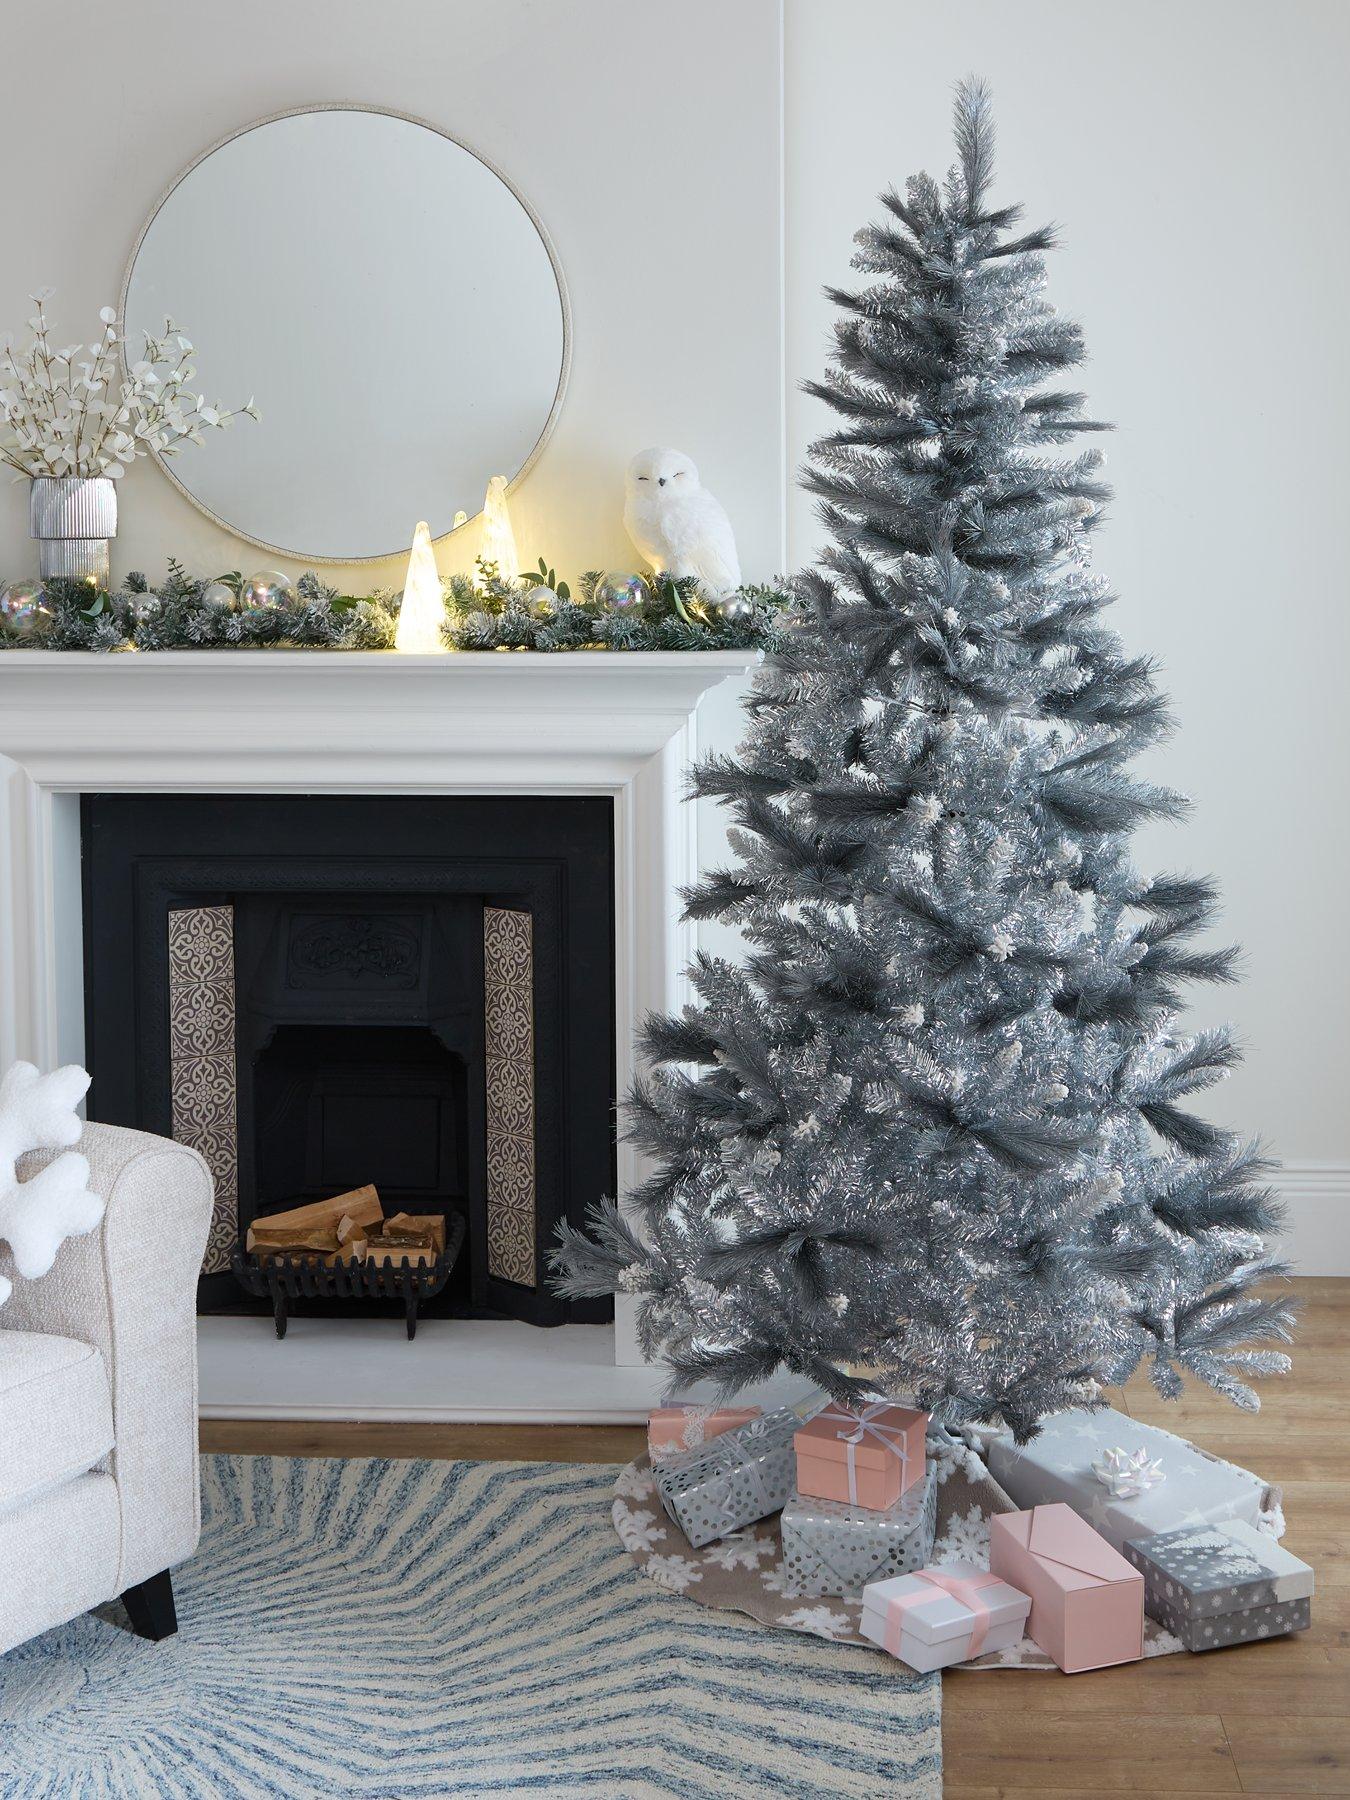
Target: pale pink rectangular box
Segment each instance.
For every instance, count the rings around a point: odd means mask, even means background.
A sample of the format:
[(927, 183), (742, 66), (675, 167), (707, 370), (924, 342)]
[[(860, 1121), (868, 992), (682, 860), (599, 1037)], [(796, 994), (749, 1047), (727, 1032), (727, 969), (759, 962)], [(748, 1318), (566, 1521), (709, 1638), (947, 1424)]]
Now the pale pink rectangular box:
[(904, 1493), (924, 1478), (927, 1413), (881, 1401), (854, 1409), (830, 1405), (818, 1413), (795, 1434), (798, 1494), (887, 1512)]
[(687, 1453), (726, 1431), (745, 1424), (761, 1415), (762, 1408), (755, 1406), (712, 1408), (707, 1406), (678, 1405), (655, 1409), (648, 1418), (648, 1448), (650, 1460), (656, 1462)]
[(1032, 1598), (1026, 1633), (1068, 1674), (1136, 1660), (1143, 1655), (1143, 1577), (1066, 1503), (1049, 1503), (1028, 1510), (995, 1515), (991, 1521), (990, 1571)]

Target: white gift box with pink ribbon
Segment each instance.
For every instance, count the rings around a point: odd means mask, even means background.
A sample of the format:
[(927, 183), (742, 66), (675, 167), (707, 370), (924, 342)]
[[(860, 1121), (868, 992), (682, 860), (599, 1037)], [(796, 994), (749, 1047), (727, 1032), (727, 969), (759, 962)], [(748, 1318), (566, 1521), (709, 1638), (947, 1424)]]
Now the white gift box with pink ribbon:
[(928, 1672), (1015, 1645), (1023, 1637), (1032, 1599), (972, 1562), (957, 1561), (872, 1583), (865, 1588), (860, 1629), (863, 1635), (917, 1671)]

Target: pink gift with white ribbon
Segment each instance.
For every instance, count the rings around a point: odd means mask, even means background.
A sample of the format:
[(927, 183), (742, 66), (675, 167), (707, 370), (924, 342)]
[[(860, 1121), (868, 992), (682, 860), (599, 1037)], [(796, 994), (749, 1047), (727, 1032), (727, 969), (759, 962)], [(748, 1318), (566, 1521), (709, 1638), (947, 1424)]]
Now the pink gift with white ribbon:
[(880, 1400), (855, 1409), (831, 1405), (815, 1415), (795, 1435), (798, 1493), (879, 1511), (889, 1510), (901, 1495), (924, 1477), (927, 1413)]
[(969, 1562), (955, 1562), (867, 1585), (860, 1627), (862, 1634), (913, 1668), (926, 1671), (973, 1659), (988, 1652), (1006, 1648), (1021, 1640), (1032, 1600), (989, 1571)]
[(690, 1404), (660, 1407), (653, 1410), (648, 1420), (648, 1455), (654, 1463), (687, 1453), (727, 1431), (738, 1427), (762, 1415), (760, 1406), (730, 1406), (717, 1408)]

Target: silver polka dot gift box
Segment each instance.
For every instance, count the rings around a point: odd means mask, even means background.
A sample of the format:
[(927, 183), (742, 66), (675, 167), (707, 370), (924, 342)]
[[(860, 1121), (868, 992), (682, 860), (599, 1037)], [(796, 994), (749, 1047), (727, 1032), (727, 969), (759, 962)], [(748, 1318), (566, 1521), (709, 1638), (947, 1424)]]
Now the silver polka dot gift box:
[(1145, 1576), (1145, 1611), (1193, 1652), (1285, 1635), (1309, 1627), (1314, 1580), (1313, 1569), (1261, 1531), (1239, 1519), (1196, 1525), (1126, 1542), (1123, 1555)]
[(1037, 1436), (1020, 1446), (1007, 1434), (990, 1438), (985, 1455), (991, 1473), (1020, 1509), (1055, 1502), (1069, 1504), (1117, 1551), (1129, 1540), (1190, 1525), (1238, 1517), (1277, 1536), (1283, 1530), (1279, 1491), (1251, 1472), (1217, 1458), (1165, 1430), (1136, 1421), (1110, 1408), (1067, 1410), (1044, 1418)]
[(935, 1469), (930, 1464), (920, 1482), (903, 1493), (889, 1510), (881, 1511), (794, 1493), (781, 1512), (781, 1530), (786, 1592), (789, 1596), (829, 1596), (859, 1598), (869, 1582), (916, 1571), (930, 1561), (935, 1533), (937, 1481)]
[(657, 1465), (652, 1472), (664, 1508), (696, 1549), (781, 1510), (793, 1491), (797, 1467), (793, 1440), (802, 1423), (799, 1414), (783, 1407), (721, 1434), (702, 1447)]

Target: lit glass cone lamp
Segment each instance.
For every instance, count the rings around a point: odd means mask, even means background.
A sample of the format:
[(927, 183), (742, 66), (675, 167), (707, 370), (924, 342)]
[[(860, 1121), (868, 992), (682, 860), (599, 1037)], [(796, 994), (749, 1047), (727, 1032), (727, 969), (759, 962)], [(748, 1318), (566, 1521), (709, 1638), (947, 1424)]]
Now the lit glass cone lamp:
[(419, 522), (416, 526), (410, 553), (395, 639), (395, 649), (402, 653), (442, 653), (448, 649), (442, 635), (445, 613), (440, 576), (437, 568), (427, 522)]
[(517, 580), (520, 574), (520, 564), (507, 502), (507, 479), (498, 474), (489, 480), (483, 510), (483, 537), (480, 555), (483, 564), (495, 569), (498, 579), (508, 584)]

